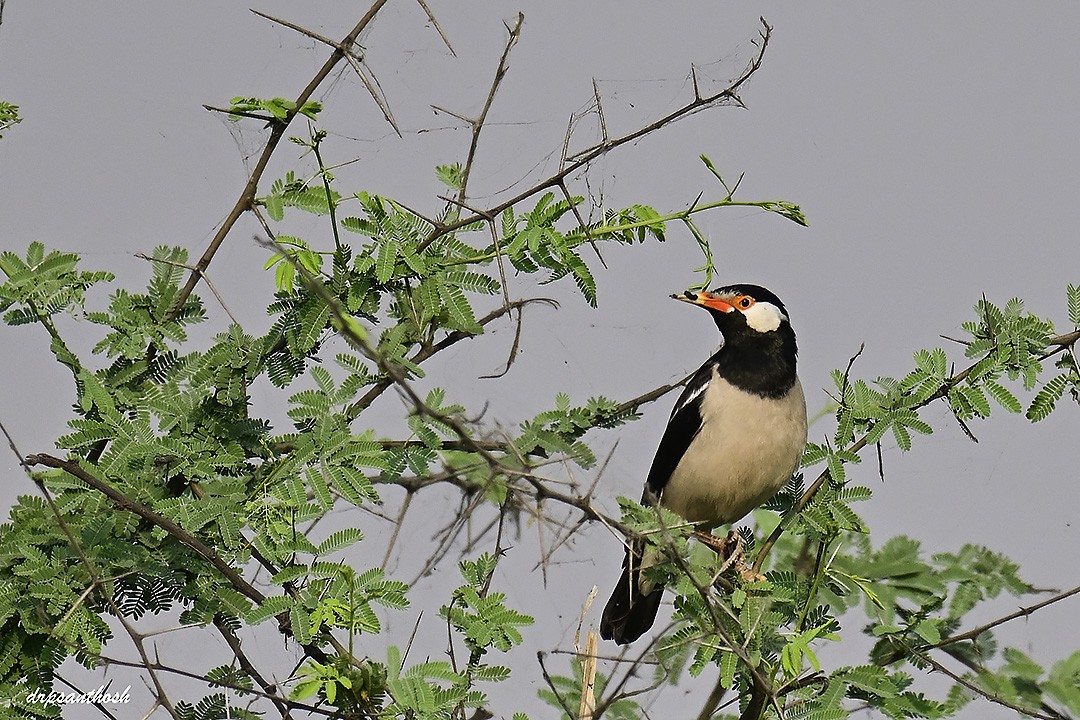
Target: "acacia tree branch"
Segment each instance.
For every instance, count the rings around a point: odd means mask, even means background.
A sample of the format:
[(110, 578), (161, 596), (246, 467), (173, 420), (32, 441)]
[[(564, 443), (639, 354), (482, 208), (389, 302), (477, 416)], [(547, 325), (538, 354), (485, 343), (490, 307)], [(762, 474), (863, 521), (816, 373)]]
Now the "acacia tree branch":
[[(348, 420), (354, 419), (395, 382), (388, 374), (374, 383), (366, 393), (342, 412)], [(465, 339), (477, 337), (473, 334), (455, 330), (436, 343), (419, 348), (408, 360), (414, 364), (419, 364), (427, 360), (437, 353)], [(537, 303), (557, 306), (555, 301), (545, 298), (528, 298), (513, 301), (495, 309), (476, 321), (482, 328), (513, 310), (520, 310), (529, 305)]]
[[(827, 469), (820, 473), (814, 482), (803, 493), (788, 515), (787, 514), (762, 544), (754, 561), (753, 568), (754, 572), (760, 572), (764, 562), (774, 545), (790, 524), (792, 519), (807, 507), (821, 487), (829, 480), (830, 474)], [(977, 366), (977, 361), (944, 381), (939, 389), (924, 401), (912, 407), (912, 410), (924, 407), (936, 400), (946, 397), (951, 389), (963, 382)], [(1073, 347), (1080, 338), (1080, 330), (1049, 338), (1046, 346), (1053, 349), (1043, 355), (1043, 359)], [(867, 432), (844, 450), (850, 453), (859, 453), (868, 443), (873, 427)]]
[(241, 642), (233, 630), (224, 620), (221, 616), (214, 616), (213, 624), (233, 653), (241, 669), (262, 688), (267, 697), (275, 707), (282, 718), (289, 717), (289, 708), (276, 693), (277, 685), (264, 677), (253, 664), (241, 646)]
[(475, 119), (469, 121), (472, 128), (469, 148), (465, 165), (462, 172), (458, 198), (459, 202), (465, 203), (467, 195), (467, 186), (477, 151), (480, 134), (484, 125), (498, 89), (508, 69), (508, 59), (510, 53), (520, 36), (524, 15), (519, 12), (513, 27), (507, 24), (505, 26), (508, 32), (508, 37), (498, 64), (490, 89), (480, 113)]
[(271, 134), (237, 200), (200, 258), (180, 291), (168, 316), (173, 321), (192, 292), (224, 240), (241, 216), (253, 206), (259, 182), (286, 129), (299, 111), (338, 64), (346, 55), (342, 48), (351, 47), (361, 33), (371, 22), (388, 0), (375, 0), (361, 19), (333, 50), (330, 56), (297, 97), (292, 108), (288, 110), (284, 120), (273, 123)]
[(122, 626), (134, 645), (142, 661), (142, 667), (149, 674), (154, 687), (154, 695), (155, 701), (166, 709), (170, 716), (176, 720), (181, 720), (177, 709), (170, 700), (153, 662), (148, 654), (144, 643), (145, 637), (136, 631), (110, 597), (108, 602), (112, 609), (116, 619)]
[(909, 647), (911, 653), (929, 665), (935, 670), (945, 675), (958, 684), (995, 704), (1003, 706), (1023, 715), (1041, 720), (1061, 720), (1061, 716), (1045, 714), (1016, 704), (992, 692), (986, 690), (955, 672), (925, 653)]
[(1019, 618), (1026, 618), (1036, 611), (1053, 604), (1080, 594), (1080, 585), (1038, 603), (1026, 607), (1022, 607), (1014, 612), (967, 631), (947, 637), (929, 647), (936, 648), (942, 648), (955, 643), (967, 640), (971, 640), (996, 627)]
[(225, 302), (224, 299), (206, 273), (187, 263), (182, 263), (162, 258), (155, 258), (144, 253), (135, 253), (135, 257), (154, 263), (159, 263), (188, 270), (199, 275), (201, 279), (205, 282), (210, 290), (232, 322), (235, 326), (240, 324)]
[(122, 509), (134, 513), (144, 520), (162, 529), (205, 559), (227, 579), (234, 588), (254, 602), (261, 604), (265, 600), (265, 596), (251, 585), (211, 548), (170, 519), (154, 512), (140, 503), (128, 497), (83, 468), (78, 462), (63, 460), (48, 454), (34, 454), (26, 457), (24, 463), (29, 466), (43, 465), (62, 470), (84, 482), (107, 497)]
[[(245, 686), (233, 684), (221, 678), (212, 681), (215, 686), (233, 690), (279, 702), (291, 709), (303, 711), (307, 713), (329, 717), (340, 717), (335, 709), (312, 705), (290, 699), (280, 694), (271, 693)], [(120, 667), (139, 669), (149, 669), (207, 683), (211, 682), (203, 675), (167, 665), (157, 661), (151, 661), (148, 668), (142, 663), (99, 654), (92, 656), (106, 666), (113, 665)]]

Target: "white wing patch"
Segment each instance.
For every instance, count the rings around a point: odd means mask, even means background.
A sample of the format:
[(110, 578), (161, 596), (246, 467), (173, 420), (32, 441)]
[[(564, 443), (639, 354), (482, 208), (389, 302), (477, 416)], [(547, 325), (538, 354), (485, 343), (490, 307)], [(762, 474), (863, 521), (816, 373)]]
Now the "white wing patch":
[(698, 387), (693, 388), (690, 393), (683, 398), (674, 408), (671, 413), (671, 417), (673, 417), (700, 396), (708, 389), (711, 379), (706, 379), (706, 381), (701, 383)]
[(755, 331), (762, 333), (774, 331), (780, 326), (781, 322), (788, 319), (777, 306), (765, 301), (759, 301), (743, 312), (748, 326)]

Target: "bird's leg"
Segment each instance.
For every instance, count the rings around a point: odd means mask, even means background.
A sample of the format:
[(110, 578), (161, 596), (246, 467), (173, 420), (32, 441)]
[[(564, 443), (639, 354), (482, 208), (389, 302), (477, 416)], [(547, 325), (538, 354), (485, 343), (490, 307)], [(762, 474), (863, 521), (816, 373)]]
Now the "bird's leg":
[(744, 545), (741, 535), (732, 528), (724, 539), (719, 538), (707, 532), (701, 531), (695, 531), (692, 536), (698, 541), (711, 549), (725, 559), (716, 572), (717, 577), (733, 566), (744, 582), (754, 582), (764, 580), (764, 576), (756, 572), (744, 562)]

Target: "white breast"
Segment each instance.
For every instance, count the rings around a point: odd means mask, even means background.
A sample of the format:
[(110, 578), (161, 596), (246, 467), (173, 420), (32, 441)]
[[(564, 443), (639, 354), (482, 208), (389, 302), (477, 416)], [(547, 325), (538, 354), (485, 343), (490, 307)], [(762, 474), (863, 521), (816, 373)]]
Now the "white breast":
[(735, 522), (770, 498), (788, 481), (797, 468), (805, 446), (807, 427), (804, 393), (798, 380), (787, 395), (780, 399), (767, 399), (738, 389), (719, 377), (715, 370), (701, 403), (702, 425), (661, 493), (661, 504), (689, 520), (708, 527)]

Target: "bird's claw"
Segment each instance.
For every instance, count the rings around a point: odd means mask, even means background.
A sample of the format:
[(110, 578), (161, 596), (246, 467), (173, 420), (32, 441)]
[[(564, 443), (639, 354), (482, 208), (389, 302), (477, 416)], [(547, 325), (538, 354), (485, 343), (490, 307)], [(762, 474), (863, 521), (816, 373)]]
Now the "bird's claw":
[(716, 576), (733, 568), (745, 583), (765, 581), (764, 576), (745, 563), (744, 545), (741, 535), (732, 529), (724, 539), (702, 531), (695, 531), (692, 536), (697, 540), (711, 549), (724, 559), (722, 565), (716, 570)]

